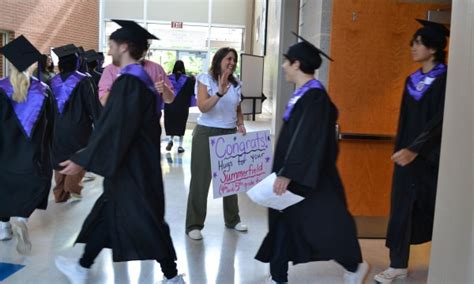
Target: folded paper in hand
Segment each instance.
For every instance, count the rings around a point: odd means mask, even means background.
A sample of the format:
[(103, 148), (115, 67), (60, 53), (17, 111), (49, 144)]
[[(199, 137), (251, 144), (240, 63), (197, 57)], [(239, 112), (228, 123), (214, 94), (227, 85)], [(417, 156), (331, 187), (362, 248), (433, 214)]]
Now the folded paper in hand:
[(284, 194), (280, 196), (276, 195), (273, 191), (273, 185), (277, 177), (275, 173), (272, 173), (260, 182), (247, 192), (247, 194), (252, 201), (260, 205), (278, 210), (282, 210), (303, 200), (304, 198), (291, 192), (287, 190)]

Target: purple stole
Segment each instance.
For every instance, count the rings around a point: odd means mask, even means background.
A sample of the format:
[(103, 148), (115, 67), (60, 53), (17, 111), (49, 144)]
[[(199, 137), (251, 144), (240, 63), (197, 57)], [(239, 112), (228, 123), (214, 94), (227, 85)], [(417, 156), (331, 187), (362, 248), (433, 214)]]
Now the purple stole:
[(41, 82), (35, 78), (30, 78), (30, 85), (27, 96), (26, 101), (19, 103), (12, 100), (12, 97), (14, 92), (13, 87), (10, 82), (9, 77), (0, 80), (0, 88), (3, 89), (7, 96), (10, 100), (15, 113), (27, 137), (31, 138), (34, 128), (39, 118), (45, 101), (47, 96), (46, 95), (47, 85)]
[(81, 73), (75, 70), (63, 83), (60, 73), (54, 76), (50, 83), (53, 94), (56, 100), (59, 114), (63, 113), (65, 105), (68, 101), (74, 89), (80, 81), (82, 81), (87, 75)]
[(292, 97), (289, 101), (286, 107), (286, 109), (283, 118), (284, 121), (288, 121), (290, 119), (292, 111), (297, 101), (310, 89), (316, 88), (317, 89), (325, 90), (323, 85), (317, 80), (316, 79), (312, 79), (299, 88), (295, 90)]
[(130, 75), (136, 77), (146, 85), (146, 86), (152, 93), (156, 95), (157, 99), (156, 104), (157, 111), (159, 116), (161, 116), (161, 111), (163, 103), (162, 97), (161, 96), (157, 91), (152, 80), (148, 74), (146, 72), (141, 64), (130, 64), (121, 69), (121, 70), (119, 74), (122, 75)]
[(420, 69), (412, 74), (410, 76), (406, 87), (409, 94), (417, 101), (421, 100), (421, 99), (435, 80), (437, 78), (441, 75), (447, 72), (447, 66), (444, 64), (437, 64), (432, 70), (425, 74)]

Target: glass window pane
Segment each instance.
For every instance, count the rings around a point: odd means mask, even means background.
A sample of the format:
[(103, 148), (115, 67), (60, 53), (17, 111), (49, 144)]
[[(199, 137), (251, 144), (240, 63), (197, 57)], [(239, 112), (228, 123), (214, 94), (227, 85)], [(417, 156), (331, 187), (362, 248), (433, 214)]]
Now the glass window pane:
[(148, 59), (161, 65), (167, 73), (171, 73), (176, 60), (176, 51), (164, 50), (150, 49), (150, 50), (147, 57)]

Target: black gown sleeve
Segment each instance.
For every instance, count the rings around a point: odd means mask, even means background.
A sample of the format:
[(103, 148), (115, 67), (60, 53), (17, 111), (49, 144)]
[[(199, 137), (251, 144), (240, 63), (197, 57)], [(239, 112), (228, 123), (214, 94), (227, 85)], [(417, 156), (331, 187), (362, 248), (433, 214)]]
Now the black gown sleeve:
[(88, 170), (108, 178), (114, 176), (124, 159), (130, 146), (138, 133), (142, 119), (142, 113), (144, 108), (147, 104), (152, 105), (151, 101), (147, 101), (147, 97), (144, 93), (144, 89), (143, 84), (135, 77), (128, 75), (122, 75), (115, 83), (112, 87), (110, 99), (104, 109), (97, 126), (90, 139), (88, 146), (75, 154), (71, 159), (72, 161)]
[(318, 183), (324, 164), (326, 155), (327, 142), (330, 137), (335, 137), (335, 126), (330, 127), (330, 101), (326, 94), (319, 90), (310, 90), (315, 94), (309, 94), (309, 99), (300, 99), (299, 103), (302, 108), (296, 109), (296, 105), (292, 115), (298, 119), (298, 123), (295, 130), (288, 148), (283, 166), (277, 175), (287, 177), (293, 182), (308, 188), (315, 188)]

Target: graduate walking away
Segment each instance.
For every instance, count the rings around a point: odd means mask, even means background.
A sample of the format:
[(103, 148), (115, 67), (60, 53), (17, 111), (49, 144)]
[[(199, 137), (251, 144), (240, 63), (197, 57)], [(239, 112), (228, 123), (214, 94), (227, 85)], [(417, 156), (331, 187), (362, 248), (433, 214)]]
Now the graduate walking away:
[[(52, 97), (48, 90), (47, 85), (26, 74), (27, 68), (39, 60), (41, 55), (38, 51), (24, 36), (21, 36), (0, 49), (0, 53), (4, 55), (11, 64), (9, 77), (0, 80), (0, 241), (12, 239), (12, 232), (16, 235), (18, 241), (16, 249), (20, 254), (27, 254), (32, 250), (27, 227), (27, 219), (35, 209), (46, 209), (51, 186), (52, 166), (50, 153), (53, 122)], [(10, 217), (18, 217), (13, 228), (10, 222)]]
[(64, 273), (72, 283), (86, 283), (88, 270), (93, 264), (94, 260), (103, 248), (112, 248), (113, 261), (118, 262), (137, 260), (155, 260), (160, 263), (164, 278), (163, 283), (184, 283), (183, 276), (177, 274), (176, 256), (168, 224), (164, 221), (165, 209), (165, 201), (160, 160), (160, 114), (161, 98), (158, 94), (161, 90), (156, 90), (152, 81), (138, 61), (145, 55), (148, 47), (148, 39), (158, 39), (133, 21), (113, 20), (122, 27), (110, 35), (109, 52), (115, 65), (121, 66), (120, 75), (112, 86), (109, 99), (86, 148), (78, 152), (69, 160), (61, 164), (64, 168), (61, 174), (74, 175), (85, 169), (89, 170), (104, 177), (104, 191), (97, 201), (85, 221), (76, 242), (87, 244), (80, 261), (57, 257), (56, 262), (58, 269)]
[(269, 209), (269, 231), (256, 256), (257, 260), (270, 263), (271, 283), (288, 283), (288, 262), (292, 261), (294, 265), (314, 261), (334, 260), (345, 268), (344, 284), (362, 284), (368, 270), (368, 264), (362, 260), (361, 252), (356, 233), (355, 223), (347, 208), (344, 190), (336, 165), (338, 147), (335, 135), (335, 127), (338, 114), (323, 85), (314, 78), (314, 71), (320, 67), (322, 60), (321, 55), (330, 58), (309, 42), (301, 38), (303, 41), (290, 47), (285, 55), (285, 60), (282, 66), (287, 80), (295, 84), (297, 88), (287, 106), (283, 118), (284, 122), (276, 145), (273, 170), (278, 175), (274, 185), (274, 192), (281, 196), (287, 189), (306, 198), (302, 201), (281, 211)]
[(392, 159), (395, 164), (393, 177), (390, 218), (387, 232), (386, 245), (390, 250), (390, 267), (384, 271), (375, 276), (375, 280), (381, 283), (390, 283), (394, 280), (406, 278), (411, 244), (420, 244), (431, 241), (433, 226), (439, 164), (447, 71), (447, 66), (445, 65), (447, 40), (450, 31), (443, 25), (423, 20), (417, 20), (424, 26), (414, 33), (411, 43), (411, 47), (413, 60), (420, 63), (422, 67), (406, 79), (402, 101), (395, 150)]
[(72, 44), (53, 49), (53, 51), (59, 58), (58, 64), (60, 72), (51, 81), (51, 89), (54, 97), (55, 117), (55, 121), (53, 143), (53, 164), (55, 171), (55, 186), (53, 190), (56, 203), (65, 202), (71, 197), (75, 200), (80, 200), (82, 197), (81, 192), (83, 188), (82, 180), (86, 171), (82, 171), (75, 175), (68, 176), (60, 173), (62, 167), (58, 164), (68, 159), (79, 150), (86, 147), (93, 129), (93, 125), (98, 119), (101, 108), (97, 93), (97, 88), (91, 77), (76, 70), (79, 49)]
[(179, 139), (178, 153), (182, 153), (185, 151), (183, 147), (183, 137), (185, 133), (187, 120), (189, 115), (189, 107), (191, 107), (193, 99), (195, 95), (194, 93), (195, 79), (186, 75), (185, 67), (183, 61), (179, 60), (175, 62), (172, 74), (168, 76), (176, 95), (174, 101), (170, 104), (165, 104), (164, 109), (164, 122), (166, 135), (170, 137), (166, 149), (168, 151), (172, 150), (174, 137), (178, 135)]

